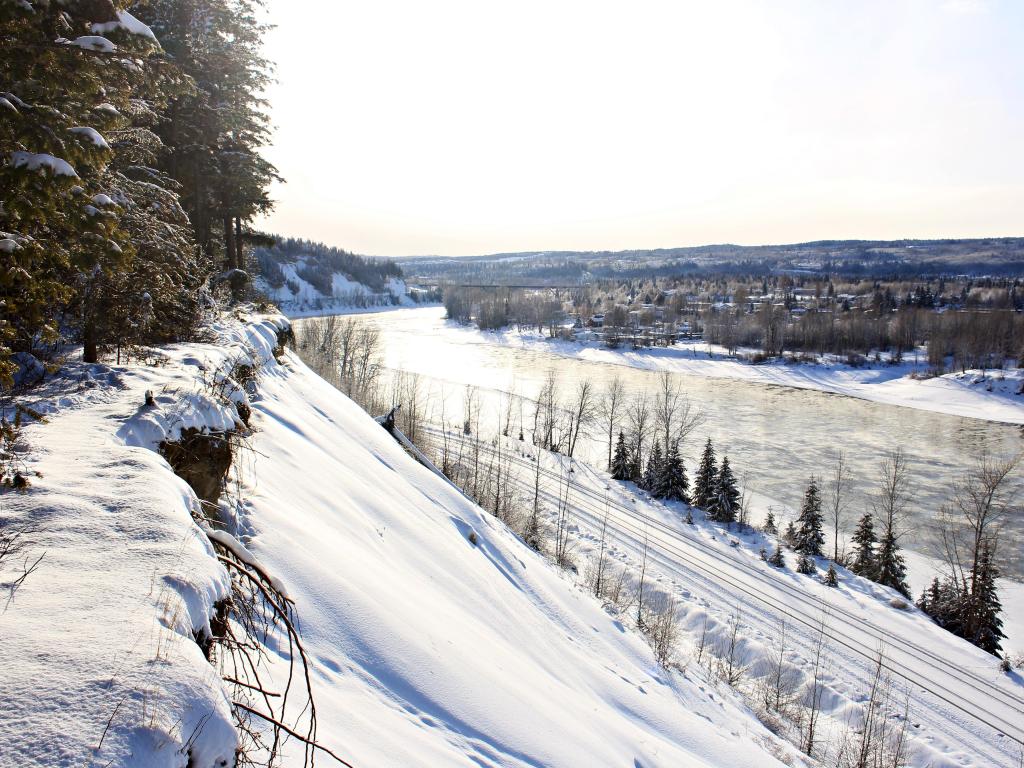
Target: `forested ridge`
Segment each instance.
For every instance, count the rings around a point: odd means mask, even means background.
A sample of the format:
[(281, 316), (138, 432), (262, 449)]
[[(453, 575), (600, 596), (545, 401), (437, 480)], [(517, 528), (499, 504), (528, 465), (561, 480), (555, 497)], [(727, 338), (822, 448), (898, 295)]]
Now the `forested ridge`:
[(273, 207), (267, 190), (278, 172), (260, 153), (271, 135), (267, 106), (260, 95), (273, 73), (260, 48), (267, 27), (260, 20), (261, 0), (143, 0), (125, 3), (97, 0), (58, 3), (47, 0), (4, 0), (0, 5), (0, 113), (0, 250), (5, 264), (0, 272), (0, 381), (9, 386), (27, 354), (47, 361), (67, 342), (81, 343), (85, 361), (95, 362), (102, 353), (147, 344), (194, 338), (217, 299), (249, 290), (244, 260), (254, 244), (267, 239), (249, 226), (255, 217)]
[(271, 244), (257, 247), (255, 251), (259, 273), (271, 287), (279, 288), (285, 285), (286, 279), (280, 267), (285, 263), (302, 262), (297, 274), (327, 296), (332, 293), (331, 282), (334, 274), (341, 273), (375, 291), (384, 291), (389, 280), (403, 277), (402, 269), (391, 259), (360, 256), (341, 249), (310, 240), (294, 238), (274, 238)]

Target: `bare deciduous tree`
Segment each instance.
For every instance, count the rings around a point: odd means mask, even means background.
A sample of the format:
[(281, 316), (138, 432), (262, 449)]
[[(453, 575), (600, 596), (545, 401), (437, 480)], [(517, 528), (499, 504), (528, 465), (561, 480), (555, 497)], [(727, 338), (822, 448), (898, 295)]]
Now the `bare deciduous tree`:
[(625, 395), (622, 380), (616, 375), (608, 384), (603, 394), (600, 411), (603, 422), (607, 428), (608, 454), (607, 468), (611, 472), (612, 464), (612, 457), (616, 427), (621, 416)]
[(569, 410), (567, 436), (567, 454), (571, 458), (574, 454), (580, 434), (586, 434), (586, 430), (596, 417), (597, 405), (594, 394), (594, 389), (590, 380), (581, 380), (578, 384)]
[(749, 668), (749, 664), (741, 632), (742, 623), (738, 607), (730, 617), (728, 635), (724, 646), (718, 660), (718, 676), (731, 687), (735, 687), (743, 678)]
[(1021, 512), (1017, 502), (1019, 488), (1012, 475), (1021, 461), (1020, 455), (1000, 461), (985, 452), (954, 484), (952, 498), (941, 510), (939, 525), (939, 539), (942, 554), (952, 577), (966, 594), (976, 593), (981, 555), (987, 546), (990, 552), (995, 552), (999, 533), (1010, 516)]
[(833, 561), (838, 562), (840, 558), (839, 547), (839, 537), (843, 526), (850, 480), (844, 451), (839, 449), (827, 487), (827, 495), (828, 509), (833, 528), (834, 540), (834, 548)]
[(705, 417), (703, 411), (692, 403), (679, 387), (677, 382), (670, 372), (662, 371), (658, 378), (658, 388), (653, 405), (653, 416), (661, 435), (663, 452), (667, 455), (673, 443), (683, 444), (688, 436), (704, 422)]

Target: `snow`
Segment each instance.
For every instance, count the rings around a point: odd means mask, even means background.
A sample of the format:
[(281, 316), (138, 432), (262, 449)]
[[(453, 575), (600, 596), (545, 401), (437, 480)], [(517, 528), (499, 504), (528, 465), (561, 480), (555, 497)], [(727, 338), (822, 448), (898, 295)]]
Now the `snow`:
[(71, 132), (82, 136), (95, 146), (104, 149), (109, 149), (109, 145), (101, 134), (91, 127), (79, 126), (67, 129)]
[(116, 21), (101, 23), (92, 23), (91, 29), (95, 34), (104, 35), (116, 30), (122, 30), (130, 34), (144, 37), (156, 42), (156, 38), (150, 27), (137, 19), (125, 10), (117, 10), (118, 20)]
[(113, 206), (114, 202), (107, 194), (96, 194), (91, 199), (94, 205), (101, 207)]
[(16, 240), (6, 237), (0, 240), (0, 252), (11, 253), (20, 247)]
[(41, 170), (47, 170), (55, 176), (66, 176), (78, 178), (78, 174), (68, 162), (64, 160), (45, 153), (37, 154), (18, 150), (10, 153), (10, 161), (15, 168), (25, 168), (32, 171)]
[[(795, 555), (787, 551), (788, 569), (780, 572), (760, 560), (760, 547), (772, 553), (776, 541), (755, 531), (742, 533), (705, 520), (702, 512), (693, 509), (694, 526), (684, 523), (685, 505), (654, 501), (632, 484), (611, 481), (606, 473), (576, 462), (570, 495), (576, 560), (582, 565), (597, 552), (604, 513), (609, 509), (608, 548), (613, 565), (639, 571), (645, 540), (650, 544), (647, 565), (651, 593), (671, 594), (679, 603), (691, 655), (706, 625), (711, 643), (723, 643), (731, 615), (739, 614), (744, 625), (744, 655), (751, 669), (747, 689), (754, 688), (781, 619), (789, 624), (793, 674), (804, 677), (808, 659), (813, 657), (813, 628), (826, 610), (827, 657), (822, 734), (840, 735), (848, 721), (857, 722), (871, 681), (871, 663), (879, 647), (883, 648), (899, 699), (907, 691), (911, 708), (911, 766), (1017, 766), (1018, 745), (1004, 734), (1023, 739), (1024, 678), (1005, 674), (998, 670), (998, 660), (938, 627), (917, 609), (895, 610), (891, 604), (898, 594), (839, 568), (840, 587), (830, 589), (817, 578), (794, 573)], [(532, 499), (535, 456), (542, 461), (542, 500), (551, 517), (558, 503), (561, 472), (568, 460), (507, 439), (505, 457), (513, 462), (512, 478), (526, 497)], [(456, 454), (462, 431), (448, 434)], [(818, 559), (819, 574), (827, 568), (827, 560)], [(983, 724), (974, 717), (981, 717), (999, 728)]]
[(58, 41), (69, 45), (76, 46), (88, 50), (93, 50), (105, 53), (112, 53), (117, 50), (117, 46), (106, 38), (98, 35), (88, 35), (86, 36), (80, 36), (71, 41), (63, 40)]
[[(739, 379), (750, 382), (807, 389), (855, 397), (869, 401), (972, 418), (1024, 425), (1024, 395), (1017, 395), (1024, 383), (1024, 370), (1013, 368), (1002, 371), (952, 373), (930, 378), (912, 378), (911, 374), (924, 372), (928, 366), (910, 360), (894, 365), (883, 363), (854, 368), (836, 361), (816, 364), (790, 364), (780, 361), (757, 365), (726, 356), (725, 350), (700, 343), (684, 342), (668, 348), (630, 349), (608, 349), (595, 343), (582, 343), (548, 338), (533, 331), (518, 332), (513, 329), (497, 332), (485, 332), (448, 322), (446, 328), (454, 340), (498, 344), (547, 352), (588, 361), (609, 363), (656, 371), (667, 370), (676, 373), (715, 378)], [(433, 319), (445, 311), (439, 309), (422, 309)]]
[[(333, 273), (330, 294), (325, 294), (298, 275), (298, 271), (306, 261), (300, 256), (296, 261), (280, 263), (286, 283), (278, 288), (271, 287), (261, 275), (256, 277), (256, 287), (273, 302), (289, 317), (293, 318), (376, 310), (395, 306), (404, 307), (416, 306), (414, 301), (408, 296), (406, 284), (401, 279), (389, 278), (383, 292), (378, 292), (340, 272)], [(293, 292), (289, 285), (297, 287), (297, 292)]]
[[(161, 366), (72, 365), (31, 403), (48, 417), (25, 428), (33, 487), (25, 493), (3, 491), (2, 520), (38, 523), (32, 547), (46, 556), (0, 617), (5, 657), (0, 692), (5, 708), (0, 765), (76, 764), (210, 767), (231, 762), (235, 743), (225, 690), (192, 637), (207, 630), (213, 602), (225, 594), (228, 580), (212, 553), (209, 536), (265, 569), (289, 588), (312, 667), (322, 742), (359, 766), (745, 766), (802, 765), (798, 754), (769, 733), (729, 691), (709, 681), (700, 669), (668, 674), (657, 666), (646, 643), (496, 521), (411, 457), (367, 415), (288, 353), (280, 365), (271, 356), (283, 318), (252, 316), (218, 323), (219, 344), (171, 345)], [(234, 531), (214, 532), (193, 522), (198, 500), (152, 448), (189, 425), (218, 430), (233, 422), (233, 399), (215, 393), (233, 387), (229, 372), (246, 361), (261, 365), (253, 407), (251, 450), (238, 460), (225, 506), (238, 515)], [(287, 744), (284, 765), (302, 764), (301, 744)], [(270, 678), (287, 674), (274, 652)], [(154, 392), (156, 406), (144, 406), (146, 391)]]

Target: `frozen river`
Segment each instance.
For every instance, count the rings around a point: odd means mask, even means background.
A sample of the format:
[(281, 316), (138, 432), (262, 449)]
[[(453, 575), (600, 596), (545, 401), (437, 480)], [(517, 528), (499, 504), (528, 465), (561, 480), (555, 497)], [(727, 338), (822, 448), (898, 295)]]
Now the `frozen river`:
[[(905, 544), (909, 549), (927, 550), (922, 531), (949, 494), (951, 484), (971, 457), (986, 449), (1001, 456), (1024, 449), (1020, 427), (876, 403), (844, 396), (733, 379), (672, 374), (691, 401), (705, 412), (705, 420), (682, 449), (691, 467), (707, 436), (711, 437), (719, 454), (727, 453), (737, 474), (751, 491), (785, 505), (798, 506), (810, 475), (827, 475), (838, 450), (843, 449), (854, 480), (848, 514), (854, 519), (867, 509), (868, 496), (879, 462), (887, 452), (899, 446), (907, 453), (913, 488), (912, 518)], [(460, 423), (467, 384), (479, 388), (482, 404), (483, 433), (493, 432), (505, 391), (533, 398), (550, 369), (556, 372), (564, 396), (583, 378), (592, 381), (600, 392), (616, 376), (622, 379), (629, 394), (645, 390), (653, 397), (658, 385), (658, 373), (614, 364), (579, 360), (540, 350), (488, 343), (486, 334), (466, 333), (444, 321), (442, 308), (433, 307), (361, 315), (358, 319), (380, 330), (386, 367), (420, 374), (434, 401), (433, 420), (439, 419), (438, 397), (444, 392), (447, 422)], [(607, 440), (596, 427), (592, 436), (576, 455), (603, 467)]]

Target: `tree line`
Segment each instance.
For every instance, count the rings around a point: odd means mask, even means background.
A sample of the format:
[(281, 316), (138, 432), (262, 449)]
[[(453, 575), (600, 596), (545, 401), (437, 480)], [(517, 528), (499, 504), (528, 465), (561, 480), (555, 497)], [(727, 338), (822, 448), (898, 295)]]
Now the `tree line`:
[(0, 77), (6, 90), (0, 97), (0, 246), (6, 265), (0, 273), (0, 383), (10, 386), (20, 366), (33, 357), (50, 359), (66, 341), (82, 343), (84, 360), (94, 362), (104, 352), (195, 337), (218, 291), (211, 289), (211, 277), (220, 274), (237, 289), (245, 283), (245, 254), (261, 236), (247, 227), (252, 218), (272, 207), (267, 191), (278, 173), (259, 153), (269, 138), (269, 121), (261, 94), (272, 72), (260, 49), (266, 26), (259, 19), (262, 0), (143, 0), (127, 3), (96, 0), (88, 3), (5, 3), (0, 10), (0, 42), (8, 54), (0, 58)]
[(334, 273), (341, 273), (377, 292), (386, 291), (388, 279), (402, 279), (403, 273), (397, 263), (390, 259), (360, 256), (341, 249), (310, 240), (291, 238), (275, 238), (271, 244), (258, 246), (255, 250), (256, 261), (259, 272), (271, 287), (280, 288), (287, 283), (280, 264), (303, 260), (296, 274), (329, 297), (333, 291), (332, 281)]

